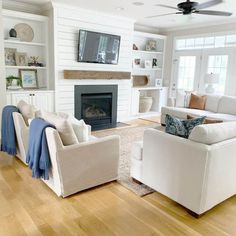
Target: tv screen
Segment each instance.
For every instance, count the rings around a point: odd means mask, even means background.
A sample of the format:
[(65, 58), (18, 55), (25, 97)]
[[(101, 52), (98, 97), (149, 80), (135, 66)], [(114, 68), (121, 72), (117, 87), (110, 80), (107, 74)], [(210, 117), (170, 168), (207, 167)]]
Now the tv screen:
[(120, 41), (120, 36), (107, 34), (103, 33), (88, 31), (84, 30), (80, 30), (79, 33), (78, 58), (78, 62), (94, 63), (109, 64), (118, 64), (119, 53)]

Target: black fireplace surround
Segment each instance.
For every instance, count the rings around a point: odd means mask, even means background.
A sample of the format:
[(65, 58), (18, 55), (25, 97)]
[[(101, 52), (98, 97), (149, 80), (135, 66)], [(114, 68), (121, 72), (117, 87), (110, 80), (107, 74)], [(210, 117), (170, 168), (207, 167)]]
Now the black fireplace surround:
[(74, 104), (75, 117), (78, 119), (84, 119), (85, 123), (91, 125), (92, 130), (96, 130), (116, 127), (117, 121), (117, 95), (118, 85), (74, 85)]

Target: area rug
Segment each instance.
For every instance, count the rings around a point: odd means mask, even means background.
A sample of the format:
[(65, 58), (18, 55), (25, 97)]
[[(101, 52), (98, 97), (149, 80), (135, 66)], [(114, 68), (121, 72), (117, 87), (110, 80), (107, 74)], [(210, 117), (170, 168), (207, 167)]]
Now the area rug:
[(131, 177), (130, 176), (130, 165), (131, 153), (132, 143), (143, 139), (143, 136), (144, 130), (150, 127), (154, 127), (158, 125), (151, 125), (153, 126), (148, 125), (150, 126), (133, 127), (133, 126), (129, 127), (125, 127), (118, 129), (113, 129), (98, 131), (93, 133), (94, 136), (99, 137), (103, 137), (111, 135), (119, 135), (121, 139), (121, 152), (119, 166), (119, 176), (117, 181), (122, 185), (130, 190), (136, 194), (140, 196), (144, 196), (153, 192), (155, 191), (143, 184), (139, 184), (133, 181)]

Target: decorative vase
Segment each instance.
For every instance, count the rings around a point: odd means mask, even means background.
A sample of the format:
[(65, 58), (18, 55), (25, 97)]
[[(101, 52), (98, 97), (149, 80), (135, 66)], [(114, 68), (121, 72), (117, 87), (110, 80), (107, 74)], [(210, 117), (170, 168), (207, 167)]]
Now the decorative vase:
[(153, 101), (153, 98), (151, 97), (140, 96), (139, 107), (139, 112), (141, 113), (145, 113), (150, 111)]
[(11, 30), (10, 28), (9, 35), (11, 37), (17, 38), (15, 37), (17, 37), (17, 33), (15, 29), (13, 27)]

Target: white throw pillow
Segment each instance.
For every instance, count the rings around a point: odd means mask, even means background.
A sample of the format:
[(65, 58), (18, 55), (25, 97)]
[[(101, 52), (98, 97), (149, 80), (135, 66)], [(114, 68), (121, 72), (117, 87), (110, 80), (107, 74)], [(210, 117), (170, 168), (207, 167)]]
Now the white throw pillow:
[(88, 127), (84, 121), (85, 120), (79, 120), (72, 116), (70, 116), (68, 120), (70, 121), (68, 122), (71, 122), (73, 129), (79, 142), (87, 142), (89, 139), (89, 132)]
[(55, 126), (61, 138), (62, 142), (65, 146), (68, 145), (78, 144), (79, 142), (73, 129), (72, 125), (68, 120), (57, 115), (53, 113), (49, 112), (42, 111), (42, 118), (44, 119)]
[(35, 116), (35, 112), (36, 108), (32, 105), (29, 104), (22, 100), (20, 100), (17, 105), (17, 107), (21, 113), (26, 124), (29, 125), (28, 121), (29, 119), (33, 119)]

